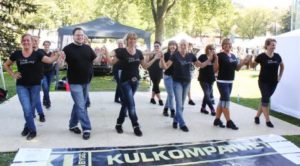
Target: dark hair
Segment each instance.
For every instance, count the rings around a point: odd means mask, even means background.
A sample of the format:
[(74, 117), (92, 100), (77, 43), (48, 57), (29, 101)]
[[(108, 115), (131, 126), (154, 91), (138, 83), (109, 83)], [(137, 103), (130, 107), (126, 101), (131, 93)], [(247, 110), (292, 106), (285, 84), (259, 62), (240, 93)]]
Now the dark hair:
[(46, 40), (43, 42), (43, 46), (44, 45), (47, 43), (51, 44), (51, 42), (47, 40)]
[(176, 47), (175, 51), (179, 50), (178, 49), (178, 45), (175, 40), (170, 40), (168, 43), (168, 47), (167, 52), (171, 52), (169, 48), (170, 45), (175, 45)]
[(73, 29), (72, 34), (74, 35), (77, 30), (81, 30), (84, 31), (81, 27), (77, 27)]
[(264, 49), (267, 49), (267, 45), (268, 46), (273, 42), (277, 43), (277, 41), (275, 39), (271, 38), (267, 38), (265, 42)]
[(161, 46), (161, 42), (157, 41), (156, 42), (155, 40), (154, 45), (157, 44)]

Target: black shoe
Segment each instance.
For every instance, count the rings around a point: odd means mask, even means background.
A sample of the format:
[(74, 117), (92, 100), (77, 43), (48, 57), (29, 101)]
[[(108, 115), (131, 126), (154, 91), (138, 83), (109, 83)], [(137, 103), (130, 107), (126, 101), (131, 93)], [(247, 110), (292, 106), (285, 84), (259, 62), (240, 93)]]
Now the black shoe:
[(260, 120), (259, 117), (256, 117), (254, 118), (255, 124), (260, 124)]
[(45, 104), (44, 107), (45, 105), (46, 109), (49, 109), (51, 106), (51, 104)]
[(216, 112), (212, 110), (211, 113), (212, 116), (215, 116), (216, 114)]
[(90, 132), (84, 132), (82, 137), (84, 140), (88, 140), (90, 137)]
[(155, 104), (156, 104), (156, 102), (154, 98), (151, 98), (150, 103)]
[(117, 103), (121, 103), (121, 101), (120, 100), (116, 100), (113, 102)]
[(177, 129), (178, 128), (178, 124), (175, 122), (174, 121), (172, 125), (174, 129)]
[(162, 106), (163, 106), (163, 101), (161, 100), (159, 100), (159, 105)]
[(115, 128), (118, 134), (119, 132), (119, 134), (123, 133), (122, 125), (116, 125)]
[(27, 140), (31, 140), (36, 137), (36, 132), (30, 132), (26, 138)]
[(266, 125), (271, 128), (274, 128), (274, 126), (271, 122), (271, 121), (267, 122), (266, 121)]
[(29, 133), (29, 129), (26, 127), (24, 127), (23, 131), (21, 133), (22, 136), (27, 136)]
[(140, 137), (141, 135), (142, 137), (142, 131), (141, 131), (139, 126), (135, 126), (137, 127), (134, 127), (134, 133), (135, 135)]
[(201, 108), (200, 111), (201, 113), (208, 114), (209, 113), (205, 108)]
[(194, 101), (193, 100), (189, 100), (188, 104), (191, 105), (195, 105)]
[(81, 130), (77, 127), (75, 127), (73, 128), (68, 129), (76, 134), (81, 134)]
[(225, 128), (225, 126), (221, 120), (217, 118), (216, 118), (213, 123), (214, 126), (219, 126), (221, 128)]
[(164, 108), (163, 113), (164, 116), (169, 116), (168, 112), (168, 108)]
[(181, 129), (181, 130), (185, 132), (188, 132), (189, 130), (187, 126), (183, 126), (179, 128)]
[(234, 130), (238, 130), (239, 128), (234, 124), (232, 120), (230, 120), (226, 123), (226, 127), (229, 128), (233, 129)]
[(39, 121), (41, 122), (45, 122), (45, 118), (44, 114), (40, 114), (39, 117)]
[(86, 106), (87, 108), (90, 107), (91, 103), (90, 102), (86, 102)]
[(174, 118), (175, 116), (175, 110), (173, 108), (171, 111), (171, 116), (169, 117)]

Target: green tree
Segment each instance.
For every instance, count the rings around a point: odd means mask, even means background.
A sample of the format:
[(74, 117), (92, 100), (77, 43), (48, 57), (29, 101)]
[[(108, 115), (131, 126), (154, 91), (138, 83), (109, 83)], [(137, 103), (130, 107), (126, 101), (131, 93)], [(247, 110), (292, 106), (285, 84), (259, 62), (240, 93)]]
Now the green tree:
[(282, 26), (280, 33), (283, 33), (291, 31), (291, 10), (288, 10), (282, 17), (281, 21), (280, 22)]
[(22, 18), (27, 14), (36, 12), (36, 5), (32, 4), (26, 0), (3, 0), (1, 1), (0, 2), (0, 22), (1, 20), (0, 29), (0, 55), (3, 55), (3, 57), (7, 57), (13, 51), (18, 47), (17, 43), (17, 38), (22, 34), (28, 29), (33, 27), (33, 25), (30, 25), (22, 21)]
[(270, 11), (267, 11), (267, 9), (259, 8), (248, 8), (250, 9), (241, 10), (239, 13), (239, 15), (236, 20), (237, 30), (237, 34), (238, 34), (243, 38), (253, 39), (256, 36), (262, 35), (266, 33), (267, 27), (267, 26), (270, 22)]

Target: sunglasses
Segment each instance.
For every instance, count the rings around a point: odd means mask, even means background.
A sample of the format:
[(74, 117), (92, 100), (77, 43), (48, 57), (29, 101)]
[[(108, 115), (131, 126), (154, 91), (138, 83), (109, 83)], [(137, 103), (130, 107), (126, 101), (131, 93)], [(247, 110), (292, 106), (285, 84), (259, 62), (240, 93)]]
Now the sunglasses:
[(154, 45), (155, 48), (159, 48), (161, 46), (157, 45)]

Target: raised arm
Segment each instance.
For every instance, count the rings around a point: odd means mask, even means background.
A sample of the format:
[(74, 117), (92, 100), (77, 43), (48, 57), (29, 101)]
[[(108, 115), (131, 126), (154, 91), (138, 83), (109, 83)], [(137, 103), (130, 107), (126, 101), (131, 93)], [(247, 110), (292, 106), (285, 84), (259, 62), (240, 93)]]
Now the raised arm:
[(166, 62), (165, 63), (164, 55), (162, 55), (160, 59), (160, 63), (159, 64), (160, 68), (164, 69), (165, 70), (169, 68), (173, 63), (171, 60), (169, 60)]
[[(155, 54), (154, 58), (147, 62), (145, 62), (147, 61), (143, 59), (141, 62), (141, 66), (145, 69), (149, 68), (158, 58), (159, 60), (162, 55), (162, 52), (158, 52), (156, 53)], [(144, 57), (144, 54), (143, 55)]]
[(52, 53), (50, 57), (46, 56), (43, 56), (42, 61), (44, 63), (51, 64), (57, 60), (61, 54), (60, 52), (56, 51), (52, 52)]
[(239, 64), (237, 66), (236, 71), (239, 71), (242, 67), (242, 66), (246, 64), (251, 60), (252, 56), (251, 55), (247, 55), (244, 59), (241, 59)]

